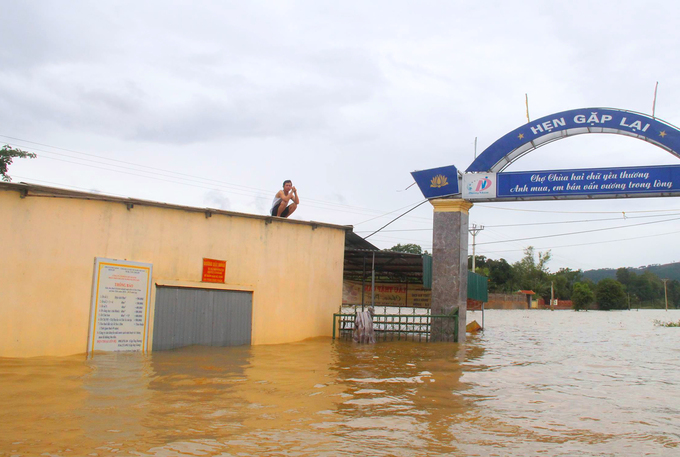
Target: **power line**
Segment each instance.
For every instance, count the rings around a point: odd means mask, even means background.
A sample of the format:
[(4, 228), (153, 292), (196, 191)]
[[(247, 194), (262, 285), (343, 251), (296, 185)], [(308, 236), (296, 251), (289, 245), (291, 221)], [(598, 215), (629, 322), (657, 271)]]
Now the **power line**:
[[(200, 178), (193, 179), (166, 175), (161, 173), (150, 171), (136, 169), (119, 165), (107, 164), (87, 159), (82, 159), (56, 153), (49, 151), (41, 151), (50, 154), (56, 154), (79, 160), (87, 160), (97, 164), (106, 165), (106, 167), (72, 161), (54, 157), (40, 156), (44, 159), (53, 160), (109, 171), (140, 177), (211, 190), (217, 188), (228, 193), (243, 195), (253, 196), (258, 199), (267, 200), (270, 198), (262, 194), (265, 190), (230, 184), (215, 180)], [(306, 199), (306, 204), (311, 207), (326, 209), (323, 205), (337, 206), (351, 208), (356, 208), (366, 212), (374, 212), (378, 210), (354, 207), (330, 202), (326, 202), (313, 199)], [(358, 212), (345, 209), (333, 208), (335, 210), (350, 213), (356, 213)], [(131, 171), (125, 171), (107, 168), (111, 166), (120, 168)], [(162, 179), (158, 177), (138, 173), (146, 173), (171, 179)], [(193, 182), (204, 185), (189, 184)]]
[[(557, 249), (562, 248), (584, 246), (589, 245), (611, 243), (623, 241), (627, 241), (639, 239), (644, 239), (654, 237), (670, 235), (677, 235), (678, 231), (672, 231), (658, 234), (648, 235), (636, 237), (632, 237), (620, 239), (599, 241), (566, 245), (555, 246), (547, 247), (536, 247), (535, 250), (550, 249)], [(485, 251), (485, 253), (494, 253), (511, 252), (515, 252), (523, 250), (523, 249), (496, 250), (494, 251)]]
[[(649, 235), (608, 240), (583, 243), (579, 243), (566, 245), (550, 246), (535, 247), (536, 250), (549, 250), (585, 246), (592, 245), (596, 245), (626, 241), (651, 238), (670, 235), (677, 235), (678, 231), (670, 231), (672, 232), (667, 232)], [(496, 254), (500, 253), (524, 251), (527, 247), (522, 247), (515, 249), (509, 249), (485, 251), (477, 255), (482, 255), (486, 256), (490, 254)], [(431, 250), (432, 246), (421, 246), (425, 250)]]
[[(382, 230), (379, 235), (381, 240), (386, 240), (384, 241), (393, 240), (401, 242), (407, 242), (405, 241), (416, 243), (421, 243), (423, 239), (409, 238), (400, 237), (383, 235), (383, 234)], [(357, 233), (359, 232), (354, 232)], [(378, 238), (373, 238), (376, 239)]]
[(626, 212), (618, 211), (566, 211), (562, 210), (558, 211), (529, 209), (508, 208), (486, 205), (482, 202), (483, 203), (475, 203), (482, 208), (486, 208), (502, 210), (506, 211), (529, 212), (549, 213), (562, 214), (610, 214), (633, 213), (665, 212), (674, 211), (680, 211), (680, 209), (658, 210), (642, 210), (624, 211)]
[[(54, 157), (42, 156), (40, 158), (79, 165), (103, 170), (165, 182), (209, 190), (220, 190), (226, 193), (251, 196), (257, 199), (268, 201), (269, 197), (256, 193), (245, 186), (243, 190), (239, 189), (225, 188), (223, 184), (218, 184), (204, 183), (199, 180), (170, 176), (159, 173), (136, 169), (117, 165), (101, 163), (96, 161), (90, 161), (104, 166), (82, 163)], [(353, 207), (349, 205), (345, 205), (323, 202), (319, 204), (313, 204), (319, 200), (309, 199), (305, 200), (312, 203), (306, 203), (309, 207), (321, 209), (330, 209), (337, 211), (354, 214), (362, 214), (361, 212), (338, 208), (329, 208), (322, 206), (327, 204), (351, 208), (356, 208), (365, 212), (369, 211), (373, 212), (378, 211), (366, 208)], [(50, 154), (56, 154), (79, 160), (87, 160), (56, 153), (49, 151), (42, 151), (39, 149), (35, 148), (33, 149)], [(56, 183), (52, 182), (52, 184), (61, 186), (78, 188), (67, 184)], [(381, 218), (398, 210), (396, 210), (389, 213), (380, 215), (370, 220)], [(109, 168), (109, 166), (119, 167), (131, 171), (125, 171)], [(20, 179), (40, 181), (29, 177), (24, 177)], [(158, 175), (159, 176), (151, 176), (138, 173), (146, 173)], [(105, 192), (112, 195), (120, 195), (110, 192)], [(218, 183), (221, 181), (207, 180)]]
[(472, 224), (472, 228), (468, 230), (469, 232), (472, 236), (472, 271), (475, 272), (476, 270), (475, 264), (476, 260), (475, 250), (476, 248), (476, 242), (475, 242), (477, 234), (481, 231), (483, 231), (485, 227), (483, 225), (477, 226), (476, 224)]
[[(502, 240), (506, 238), (506, 234), (497, 230), (498, 229), (489, 229), (489, 233), (493, 236), (495, 235), (494, 239), (498, 240)], [(514, 241), (510, 243), (517, 246), (522, 250), (524, 250), (526, 246), (524, 244), (517, 242)]]
[(680, 218), (674, 218), (661, 221), (655, 221), (636, 224), (627, 225), (623, 226), (618, 226), (605, 228), (563, 233), (559, 234), (547, 235), (506, 240), (494, 241), (489, 242), (479, 243), (479, 245), (495, 244), (498, 243), (520, 241), (555, 237), (588, 233), (611, 230), (622, 228), (627, 228), (631, 227), (661, 223), (677, 220), (680, 220)]
[[(394, 213), (405, 208), (407, 208), (413, 205), (414, 204), (410, 204), (381, 215), (352, 225), (357, 226), (365, 223)], [(419, 219), (423, 219), (428, 221), (428, 222), (432, 220), (429, 218), (417, 217), (418, 220)], [(418, 205), (419, 206), (424, 202), (419, 202)], [(431, 229), (420, 229), (423, 230), (433, 230)], [(365, 232), (371, 232), (368, 230), (366, 231), (362, 231)], [(413, 218), (417, 218), (413, 216), (412, 216), (410, 217)], [(357, 233), (361, 233), (359, 232), (354, 232)]]
[[(657, 237), (671, 235), (677, 235), (678, 231), (670, 231), (672, 232), (667, 232), (641, 236), (606, 240), (582, 243), (577, 243), (565, 245), (551, 246), (542, 246), (534, 248), (537, 250), (547, 250), (567, 248), (612, 243)], [(477, 254), (487, 256), (490, 254), (517, 252), (523, 251), (527, 248), (524, 245), (516, 249), (486, 250)], [(432, 246), (422, 246), (423, 249), (431, 250)], [(659, 222), (665, 222), (664, 220)]]
[[(434, 229), (430, 228), (424, 228), (422, 229), (400, 229), (384, 230), (383, 232), (400, 232), (419, 231), (431, 231)], [(361, 231), (355, 231), (355, 233), (367, 233), (371, 231), (369, 230), (365, 230)]]
[[(192, 184), (188, 182), (183, 182), (171, 179), (163, 179), (159, 177), (145, 175), (102, 167), (88, 164), (84, 164), (63, 159), (60, 159), (52, 157), (41, 157), (44, 159), (53, 160), (85, 166), (92, 168), (126, 174), (132, 176), (136, 176), (175, 184), (179, 184), (203, 189), (212, 190), (222, 187), (218, 185), (213, 185), (210, 187), (206, 187), (206, 185), (202, 185)], [(252, 192), (246, 191), (241, 191), (229, 188), (228, 193), (235, 193), (238, 195), (244, 195), (253, 196)], [(267, 197), (255, 194), (254, 197), (262, 199), (267, 199)]]
[[(675, 218), (638, 224), (635, 224), (582, 231), (533, 237), (507, 240), (500, 240), (481, 243), (477, 243), (477, 245), (481, 245), (502, 243), (506, 243), (536, 239), (586, 233), (598, 231), (603, 231), (621, 228), (633, 227), (635, 226), (666, 222), (680, 219), (680, 218)], [(394, 240), (409, 241), (413, 241), (417, 242), (418, 240), (384, 236), (380, 239), (383, 241)], [(630, 219), (637, 218), (660, 217), (668, 217), (673, 215), (661, 216), (631, 216)], [(526, 248), (522, 247), (518, 249), (499, 251), (485, 251), (488, 252), (510, 252), (519, 251)], [(385, 230), (382, 232), (396, 232), (401, 230)], [(433, 229), (406, 229), (409, 230), (427, 230), (431, 231)], [(483, 226), (487, 229), (491, 227), (500, 227), (498, 226)], [(568, 246), (578, 246), (581, 244), (576, 244)], [(496, 233), (493, 229), (491, 233)], [(601, 219), (604, 220), (613, 220), (611, 219)], [(362, 233), (360, 230), (356, 233)], [(589, 245), (593, 243), (585, 243)]]
[[(597, 231), (603, 231), (621, 228), (633, 227), (635, 226), (672, 221), (680, 219), (680, 218), (675, 218), (651, 222), (647, 223), (635, 224), (582, 231), (559, 234), (541, 236), (524, 238), (509, 240), (500, 240), (483, 243), (478, 243), (481, 245), (503, 243), (515, 243), (519, 241), (524, 241), (532, 239), (546, 238), (560, 236), (564, 236), (574, 234), (579, 234)], [(620, 220), (620, 218), (605, 218), (601, 219), (572, 221), (559, 221), (549, 222), (545, 224), (593, 222), (616, 220)], [(377, 240), (387, 242), (393, 241), (408, 241), (422, 243), (422, 240), (408, 239), (401, 237), (390, 237), (384, 235)], [(632, 216), (626, 218), (628, 219), (670, 217), (676, 215), (645, 215), (641, 216)], [(381, 233), (409, 231), (432, 231), (432, 229), (396, 229), (392, 230), (382, 230)], [(508, 252), (521, 251), (526, 248), (523, 246), (517, 249), (498, 251), (485, 251), (488, 252)], [(501, 225), (497, 226), (485, 226), (485, 228), (496, 227), (504, 227), (507, 225)], [(507, 224), (509, 225), (526, 226), (526, 224)], [(567, 246), (579, 246), (582, 244), (575, 244)], [(357, 231), (357, 233), (362, 233), (367, 231)], [(496, 233), (495, 230), (491, 230), (492, 233)], [(593, 243), (585, 243), (585, 245)]]
[[(92, 188), (87, 188), (49, 181), (41, 180), (23, 176), (13, 175), (15, 178), (22, 179), (31, 180), (37, 182), (53, 185), (66, 187), (67, 188), (82, 190), (89, 192), (93, 192)], [(106, 195), (116, 196), (125, 198), (129, 198), (127, 195), (112, 193), (106, 193)], [(391, 239), (399, 241), (403, 241), (403, 239), (394, 237)], [(389, 242), (389, 240), (379, 239), (380, 241)], [(412, 240), (414, 241), (421, 242), (418, 240)], [(390, 238), (389, 236), (385, 238)]]
[[(174, 184), (178, 184), (206, 190), (219, 190), (229, 194), (243, 195), (255, 198), (256, 199), (269, 201), (269, 197), (258, 194), (254, 194), (250, 191), (242, 191), (234, 189), (226, 189), (219, 185), (213, 185), (209, 187), (206, 185), (192, 184), (189, 182), (183, 182), (170, 179), (164, 179), (159, 177), (143, 175), (135, 173), (109, 169), (95, 165), (83, 164), (66, 160), (49, 157), (42, 157), (51, 160), (55, 160), (64, 162), (77, 164), (93, 168), (122, 173), (127, 175), (141, 177)], [(337, 208), (329, 208), (335, 211), (343, 212), (345, 213), (356, 214), (356, 211)], [(307, 206), (319, 209), (330, 209), (313, 203), (306, 203)], [(74, 187), (66, 184), (53, 183), (53, 184), (61, 186)], [(25, 177), (21, 179), (33, 180), (33, 178)], [(112, 194), (114, 193), (106, 192)]]
[[(85, 188), (62, 183), (41, 180), (29, 177), (14, 175), (14, 177), (21, 179), (29, 180), (37, 182), (41, 182), (58, 186), (62, 186), (68, 188), (79, 189), (92, 192), (92, 189)], [(124, 174), (129, 174), (135, 176), (139, 176), (166, 182), (175, 183), (208, 190), (213, 190), (218, 186), (208, 187), (173, 181), (149, 176), (139, 175), (132, 173), (126, 173)], [(127, 198), (127, 195), (118, 194), (110, 192), (106, 192), (107, 195), (113, 195)], [(268, 197), (263, 197), (255, 194), (254, 198), (264, 199), (268, 199)], [(235, 193), (241, 195), (250, 195), (231, 190), (230, 193)], [(311, 207), (323, 209), (327, 209), (316, 205), (310, 204)], [(353, 213), (352, 211), (342, 210), (335, 210), (344, 212)], [(81, 164), (95, 168), (101, 168), (91, 165)], [(48, 158), (54, 160), (58, 160), (65, 161), (60, 159)], [(400, 240), (400, 238), (393, 238), (396, 240)], [(383, 217), (386, 215), (382, 215), (378, 217)], [(387, 224), (388, 226), (394, 220)], [(117, 171), (115, 170), (107, 170), (109, 171)], [(108, 169), (103, 168), (102, 169), (106, 170)], [(387, 214), (393, 213), (393, 211)], [(420, 206), (421, 202), (418, 206)]]
[[(595, 222), (617, 220), (621, 220), (621, 217), (614, 218), (605, 218), (585, 220), (563, 221), (537, 222), (532, 222), (530, 226), (545, 225), (568, 224), (574, 223), (578, 223)], [(680, 212), (675, 214), (655, 215), (632, 216), (628, 216), (624, 215), (623, 219), (636, 219), (640, 218), (661, 217), (668, 217), (678, 215), (680, 215)], [(529, 224), (523, 223), (525, 224), (511, 224), (491, 225), (486, 227), (500, 228), (509, 227), (525, 227)]]
[[(232, 188), (231, 192), (240, 195), (255, 195), (256, 198), (269, 199), (259, 193), (268, 193), (269, 190), (262, 189), (211, 179), (174, 171), (106, 157), (99, 155), (60, 147), (5, 135), (0, 135), (1, 137), (82, 155), (111, 162), (123, 163), (123, 165), (101, 162), (91, 159), (83, 158), (37, 148), (30, 148), (43, 153), (51, 154), (83, 161), (91, 162), (108, 167), (113, 167), (175, 179), (203, 184), (218, 185), (224, 188)], [(372, 209), (308, 198), (304, 201), (324, 205), (354, 209), (359, 211), (339, 210), (345, 212), (358, 214), (365, 213), (375, 213), (381, 210)], [(135, 176), (159, 180), (151, 176), (136, 174), (113, 169), (60, 159), (53, 157), (38, 156), (44, 158), (94, 168), (128, 174)], [(377, 219), (398, 211), (403, 208), (399, 208), (386, 214), (382, 214), (369, 220)], [(324, 209), (325, 207), (311, 204), (308, 206)], [(162, 180), (179, 184), (190, 185), (182, 182)], [(169, 173), (176, 176), (169, 176), (163, 173)], [(198, 186), (193, 186), (208, 189), (214, 189)], [(23, 147), (27, 146), (17, 145)]]
[[(120, 165), (84, 158), (71, 156), (67, 154), (33, 148), (41, 152), (107, 166), (103, 167), (51, 157), (41, 157), (48, 159), (141, 177), (210, 190), (214, 190), (216, 186), (223, 191), (240, 195), (248, 195), (261, 200), (267, 200), (269, 197), (263, 195), (267, 190), (201, 177), (183, 173), (106, 157), (95, 154), (83, 152), (5, 135), (0, 135), (1, 137), (78, 154), (103, 160), (125, 164)], [(308, 198), (304, 199), (310, 207), (329, 210), (331, 206), (336, 211), (356, 214), (369, 213), (376, 213), (378, 210)], [(526, 212), (588, 214), (623, 214), (625, 219), (625, 212), (613, 211), (557, 211), (511, 208), (480, 204), (481, 207), (501, 210)], [(408, 205), (382, 214), (353, 225), (359, 225), (387, 216), (410, 206)], [(531, 225), (547, 225), (565, 223), (578, 223), (587, 221), (563, 221), (559, 222), (550, 222), (534, 223)], [(626, 213), (644, 213), (676, 211), (680, 210), (642, 210), (638, 211), (629, 211)], [(432, 229), (422, 229), (387, 230), (384, 232), (397, 231), (431, 231)], [(507, 224), (486, 227), (502, 227), (522, 226), (526, 224)], [(430, 218), (411, 216), (407, 219), (416, 219), (430, 222)], [(160, 176), (171, 179), (164, 179), (144, 174), (131, 173), (130, 171)], [(127, 171), (112, 169), (107, 167), (116, 167)], [(636, 216), (639, 217), (659, 217), (657, 216)], [(202, 186), (188, 183), (205, 184)], [(603, 220), (614, 220), (619, 218), (612, 218)], [(169, 176), (163, 173), (168, 173), (175, 176)], [(637, 218), (634, 215), (627, 218)], [(209, 184), (213, 187), (204, 187)], [(343, 209), (339, 208), (348, 208), (356, 210)], [(190, 182), (182, 182), (176, 180), (181, 180)], [(364, 231), (356, 233), (364, 233), (369, 231)], [(385, 227), (395, 221), (391, 221)]]
[[(544, 225), (568, 224), (575, 223), (598, 222), (604, 221), (621, 220), (620, 216), (615, 218), (588, 219), (584, 220), (562, 221), (536, 222), (529, 224), (525, 223), (515, 224), (487, 225), (483, 227), (488, 228), (522, 227)], [(666, 217), (680, 215), (680, 213), (675, 214), (659, 215), (626, 216), (623, 218), (627, 219), (649, 218)], [(382, 232), (398, 232), (421, 231), (432, 231), (432, 228), (426, 228), (422, 229), (397, 229), (385, 230)], [(355, 233), (364, 233), (371, 232), (367, 230), (365, 231), (355, 231)]]
[(412, 208), (403, 213), (383, 226), (369, 235), (363, 238), (366, 239), (373, 235), (397, 220), (405, 215), (411, 211), (412, 211), (428, 201), (427, 198)]
[[(14, 178), (31, 180), (37, 182), (54, 185), (58, 186), (62, 186), (67, 188), (83, 190), (92, 193), (94, 189), (90, 188), (81, 187), (70, 185), (48, 181), (40, 180), (28, 177), (19, 176), (12, 174)], [(129, 196), (120, 194), (112, 193), (107, 193), (104, 195), (115, 196), (125, 198), (129, 198)]]

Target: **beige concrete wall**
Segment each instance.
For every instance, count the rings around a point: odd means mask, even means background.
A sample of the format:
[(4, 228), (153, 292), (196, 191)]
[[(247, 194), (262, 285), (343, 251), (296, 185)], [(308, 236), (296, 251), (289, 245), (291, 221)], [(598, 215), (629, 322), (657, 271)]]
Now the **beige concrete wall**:
[(485, 305), (485, 309), (527, 309), (528, 307), (526, 295), (514, 294), (507, 294), (489, 293), (489, 301)]
[(218, 287), (253, 291), (252, 343), (257, 344), (283, 343), (331, 334), (332, 316), (342, 301), (342, 279), (345, 231), (340, 227), (316, 226), (275, 219), (270, 223), (263, 218), (251, 218), (235, 215), (214, 214), (209, 219), (203, 213), (135, 204), (129, 211), (124, 203), (68, 198), (29, 196), (22, 198), (17, 190), (0, 189), (0, 357), (22, 357), (86, 353), (95, 257), (153, 263), (153, 283), (201, 287), (202, 261), (203, 257), (226, 260), (226, 284)]

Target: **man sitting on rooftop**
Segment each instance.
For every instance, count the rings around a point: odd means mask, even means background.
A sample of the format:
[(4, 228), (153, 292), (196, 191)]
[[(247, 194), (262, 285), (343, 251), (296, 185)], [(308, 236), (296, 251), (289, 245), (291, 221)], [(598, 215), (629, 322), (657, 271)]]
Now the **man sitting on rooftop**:
[[(271, 211), (271, 216), (275, 216), (287, 218), (295, 211), (299, 203), (299, 200), (296, 189), (292, 184), (292, 180), (285, 180), (283, 183), (283, 189), (278, 191), (273, 201)], [(289, 204), (292, 199), (292, 202), (289, 206)]]

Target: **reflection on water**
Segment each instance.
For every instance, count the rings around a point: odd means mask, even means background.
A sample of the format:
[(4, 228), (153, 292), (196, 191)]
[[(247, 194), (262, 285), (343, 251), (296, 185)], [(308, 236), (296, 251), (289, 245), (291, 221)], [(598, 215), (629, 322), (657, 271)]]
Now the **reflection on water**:
[(653, 326), (653, 319), (680, 320), (679, 311), (586, 312), (514, 311), (486, 311), (486, 332), (469, 337), (468, 344), (389, 342), (368, 346), (322, 338), (293, 344), (234, 348), (192, 347), (145, 356), (134, 354), (103, 354), (86, 361), (82, 356), (62, 358), (0, 359), (0, 392), (3, 398), (0, 419), (0, 455), (117, 455), (158, 456), (203, 455), (242, 456), (275, 455), (539, 455), (675, 455), (680, 452), (680, 329)]

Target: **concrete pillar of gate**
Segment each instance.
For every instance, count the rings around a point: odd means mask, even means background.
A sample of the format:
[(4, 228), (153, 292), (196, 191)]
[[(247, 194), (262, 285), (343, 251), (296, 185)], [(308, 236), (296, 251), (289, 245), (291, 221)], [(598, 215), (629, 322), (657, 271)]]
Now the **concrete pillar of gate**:
[[(470, 202), (460, 199), (447, 199), (443, 198), (430, 200), (434, 208), (433, 233), (433, 247), (432, 296), (431, 309), (432, 314), (448, 314), (458, 309), (459, 315), (458, 342), (464, 342), (466, 335), (467, 287), (468, 257), (468, 239), (469, 209), (473, 206)], [(453, 337), (445, 322), (432, 322), (431, 337), (433, 341), (453, 341)]]

